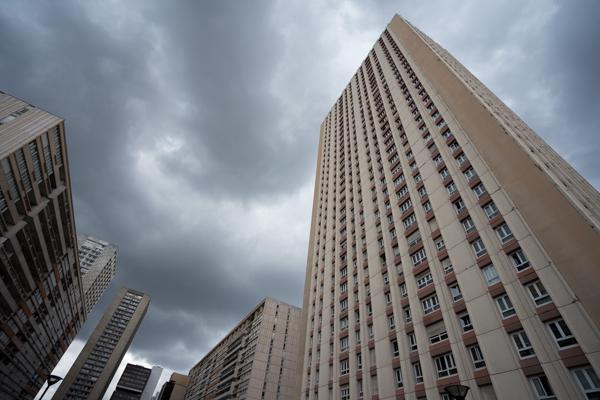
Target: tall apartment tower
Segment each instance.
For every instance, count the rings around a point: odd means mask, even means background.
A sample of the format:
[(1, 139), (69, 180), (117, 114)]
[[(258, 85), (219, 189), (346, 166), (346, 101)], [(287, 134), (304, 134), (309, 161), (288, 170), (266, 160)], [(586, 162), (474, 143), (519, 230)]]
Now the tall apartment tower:
[(64, 120), (0, 91), (0, 355), (0, 398), (31, 399), (37, 393), (81, 327), (86, 317), (76, 247), (76, 238), (68, 160), (66, 150)]
[(149, 305), (150, 297), (146, 294), (127, 288), (122, 287), (94, 330), (55, 394), (53, 399), (101, 399), (109, 385), (129, 346), (132, 341)]
[(448, 399), (444, 387), (459, 383), (470, 387), (468, 399), (571, 399), (598, 398), (600, 390), (600, 292), (597, 285), (600, 280), (600, 194), (449, 53), (401, 17), (394, 17), (321, 124), (321, 129), (304, 298), (306, 330), (301, 394), (304, 399)]
[(110, 399), (113, 400), (151, 400), (163, 370), (161, 367), (155, 366), (151, 369), (138, 365), (128, 363), (125, 368)]
[(302, 311), (298, 308), (267, 297), (253, 310), (197, 364), (189, 371), (189, 382), (185, 398), (187, 400), (230, 399), (297, 399), (300, 388), (298, 375), (301, 367), (299, 349), (301, 334)]
[(86, 311), (88, 314), (96, 304), (116, 273), (116, 265), (118, 250), (117, 246), (90, 236), (78, 235), (78, 239), (79, 257)]

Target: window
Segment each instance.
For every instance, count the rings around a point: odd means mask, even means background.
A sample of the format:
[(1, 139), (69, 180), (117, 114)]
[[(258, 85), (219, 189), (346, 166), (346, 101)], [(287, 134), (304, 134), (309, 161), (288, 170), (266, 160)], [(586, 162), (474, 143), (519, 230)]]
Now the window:
[(340, 329), (343, 330), (347, 329), (348, 327), (348, 319), (347, 317), (340, 319)]
[(388, 272), (386, 272), (382, 274), (382, 277), (384, 284), (389, 284), (389, 277), (387, 273)]
[(462, 293), (458, 284), (456, 283), (450, 286), (449, 287), (450, 291), (453, 301), (457, 301), (462, 299), (463, 297)]
[(577, 381), (579, 386), (585, 395), (587, 399), (596, 399), (600, 398), (600, 380), (595, 372), (592, 367), (588, 365), (580, 368), (576, 368), (571, 371)]
[(473, 329), (469, 314), (466, 311), (459, 314), (458, 315), (459, 322), (463, 331), (463, 332), (467, 332)]
[(439, 378), (445, 377), (457, 373), (457, 369), (455, 363), (452, 353), (447, 353), (440, 356), (434, 358), (434, 360)]
[(424, 203), (423, 204), (423, 208), (426, 213), (430, 212), (431, 210), (432, 212), (432, 207), (430, 202), (428, 201)]
[(417, 349), (417, 344), (416, 337), (414, 333), (415, 332), (411, 332), (407, 334), (409, 345), (410, 351), (416, 351)]
[(372, 304), (371, 303), (367, 303), (366, 305), (367, 311), (367, 315), (370, 316), (373, 314), (372, 308)]
[(546, 376), (544, 375), (541, 375), (529, 378), (530, 384), (531, 384), (537, 399), (544, 400), (552, 400), (557, 398), (554, 395), (553, 391)]
[(368, 326), (368, 335), (371, 340), (374, 336), (373, 326), (374, 325), (370, 324)]
[(450, 182), (446, 187), (448, 194), (450, 194), (450, 195), (457, 191), (457, 189), (454, 183), (455, 182)]
[(399, 286), (399, 290), (400, 290), (401, 297), (407, 297), (408, 295), (406, 285), (405, 283), (401, 283)]
[(340, 292), (343, 293), (347, 292), (348, 287), (347, 282), (345, 282), (340, 285)]
[(426, 196), (427, 196), (427, 192), (424, 186), (422, 186), (422, 187), (418, 189), (419, 193), (422, 198)]
[(493, 264), (490, 264), (482, 268), (482, 272), (486, 280), (487, 285), (490, 286), (501, 281), (498, 274)]
[(439, 165), (443, 160), (442, 156), (439, 153), (433, 160), (436, 165)]
[(457, 214), (458, 214), (464, 210), (465, 209), (465, 205), (463, 200), (461, 199), (463, 198), (460, 198), (454, 202), (453, 205)]
[(547, 325), (559, 347), (560, 348), (565, 348), (573, 346), (577, 344), (577, 341), (572, 334), (566, 323), (563, 319), (559, 319), (549, 322)]
[(423, 377), (420, 362), (415, 362), (413, 365), (413, 370), (415, 378), (415, 382), (418, 384), (419, 383), (423, 383)]
[(480, 198), (487, 193), (487, 191), (485, 187), (482, 183), (479, 183), (472, 189), (477, 198)]
[(418, 183), (422, 181), (422, 178), (420, 174), (418, 174), (414, 176), (414, 179), (416, 183)]
[(510, 299), (506, 293), (495, 298), (496, 303), (501, 314), (503, 319), (505, 319), (516, 314), (516, 313), (510, 300)]
[(519, 272), (529, 267), (530, 266), (529, 262), (524, 253), (522, 249), (518, 249), (508, 255), (515, 269)]
[(445, 274), (446, 273), (447, 274), (453, 271), (453, 266), (449, 257), (447, 257), (443, 259), (442, 258), (441, 263), (441, 264)]
[(465, 153), (462, 153), (456, 157), (456, 162), (457, 160), (458, 165), (462, 165), (463, 164), (467, 161), (467, 157), (463, 154)]
[(430, 343), (433, 344), (448, 339), (448, 335), (446, 330), (443, 331), (438, 333), (432, 334), (434, 335), (429, 336)]
[(499, 212), (494, 202), (490, 202), (483, 206), (483, 209), (488, 219), (491, 219), (495, 217)]
[(446, 178), (450, 175), (448, 170), (447, 168), (443, 168), (440, 172), (440, 177), (441, 175), (442, 180)]
[(513, 235), (512, 232), (506, 223), (503, 223), (503, 224), (496, 228), (495, 231), (501, 243), (505, 243), (513, 239)]
[(422, 300), (422, 305), (424, 313), (424, 314), (428, 314), (440, 308), (439, 302), (436, 294), (434, 294)]
[(481, 257), (486, 254), (487, 254), (487, 250), (481, 239), (482, 238), (476, 238), (471, 244), (472, 247), (476, 257)]
[(417, 286), (419, 289), (423, 288), (432, 283), (432, 276), (430, 272), (426, 272), (425, 274), (420, 275), (417, 279)]
[(391, 330), (395, 329), (395, 319), (393, 313), (392, 315), (388, 315), (388, 326)]
[(469, 353), (475, 369), (481, 368), (485, 367), (485, 362), (482, 353), (478, 344), (476, 344), (469, 347), (468, 348)]
[(340, 361), (340, 375), (343, 375), (348, 374), (349, 370), (349, 359), (345, 359)]
[(341, 400), (350, 400), (350, 388), (347, 384), (340, 387)]
[(392, 299), (391, 294), (390, 292), (386, 292), (385, 295), (385, 300), (387, 305), (388, 303), (388, 305), (392, 303)]
[(340, 301), (340, 307), (342, 311), (347, 309), (348, 307), (348, 300), (346, 299)]
[(400, 205), (400, 209), (403, 213), (404, 212), (409, 209), (412, 205), (412, 201), (409, 199), (408, 199)]
[(348, 350), (349, 344), (349, 340), (348, 336), (347, 336), (340, 338), (340, 351), (342, 351), (343, 352)]
[(392, 352), (394, 357), (398, 357), (400, 353), (399, 351), (399, 347), (398, 342), (396, 339), (392, 339), (394, 340), (391, 340)]
[(407, 306), (403, 308), (403, 313), (405, 322), (410, 322), (412, 321), (412, 317), (410, 308), (411, 307)]
[(418, 265), (427, 258), (426, 255), (425, 251), (424, 249), (420, 249), (411, 256), (412, 262), (414, 266), (417, 266)]
[(421, 241), (421, 235), (419, 231), (418, 230), (416, 231), (407, 237), (407, 241), (409, 246), (412, 246), (416, 244)]
[(536, 280), (526, 286), (531, 297), (534, 302), (535, 302), (536, 306), (540, 306), (546, 304), (551, 303), (552, 301), (549, 295), (540, 281)]
[(445, 245), (443, 239), (441, 238), (439, 238), (435, 240), (436, 249), (439, 251), (437, 252), (441, 251), (445, 249)]
[(356, 353), (357, 367), (357, 369), (361, 369), (362, 367), (362, 357), (360, 352), (358, 353)]
[(520, 330), (511, 334), (512, 341), (516, 348), (520, 358), (522, 359), (531, 357), (535, 355), (534, 350), (524, 330)]
[(403, 387), (403, 383), (402, 374), (401, 368), (395, 368), (394, 371), (394, 373), (396, 388), (401, 388)]
[(467, 234), (475, 229), (475, 226), (473, 221), (470, 216), (461, 221), (463, 228), (464, 229)]
[(405, 228), (407, 228), (414, 224), (416, 221), (416, 217), (414, 213), (412, 214), (403, 220), (403, 224)]
[(469, 167), (468, 169), (464, 171), (464, 175), (469, 181), (476, 177), (477, 175), (475, 171), (472, 167)]

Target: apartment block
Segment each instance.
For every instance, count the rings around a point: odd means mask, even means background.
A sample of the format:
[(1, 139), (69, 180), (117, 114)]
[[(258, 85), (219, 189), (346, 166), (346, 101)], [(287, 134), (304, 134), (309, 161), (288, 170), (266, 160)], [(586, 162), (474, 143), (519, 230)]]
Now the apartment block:
[(116, 265), (118, 250), (117, 246), (90, 236), (82, 235), (78, 235), (78, 249), (85, 303), (86, 313), (90, 312), (96, 304), (116, 273)]
[(101, 399), (106, 391), (112, 379), (136, 333), (144, 317), (150, 302), (150, 296), (129, 288), (121, 288), (94, 330), (55, 394), (53, 399)]
[(148, 368), (138, 365), (128, 363), (125, 368), (110, 399), (113, 400), (151, 400), (163, 370), (161, 367), (155, 366), (152, 368)]
[(189, 382), (184, 399), (188, 400), (229, 399), (297, 399), (299, 391), (300, 356), (298, 351), (300, 343), (302, 314), (301, 309), (267, 297), (253, 310), (197, 364), (189, 371)]
[(0, 91), (0, 356), (0, 398), (32, 399), (44, 383), (48, 373), (52, 371), (80, 329), (86, 317), (76, 245), (76, 237), (64, 124), (63, 119)]
[(600, 397), (600, 306), (600, 291), (596, 290), (600, 275), (600, 196), (596, 190), (501, 101), (449, 53), (407, 21), (395, 15), (321, 124), (304, 299), (305, 334), (301, 396), (306, 399), (449, 399), (443, 388), (456, 383), (470, 387), (468, 399), (591, 399)]
[(176, 373), (172, 373), (172, 374), (169, 380), (163, 384), (161, 390), (156, 399), (159, 400), (184, 400), (187, 389), (189, 382), (189, 376)]

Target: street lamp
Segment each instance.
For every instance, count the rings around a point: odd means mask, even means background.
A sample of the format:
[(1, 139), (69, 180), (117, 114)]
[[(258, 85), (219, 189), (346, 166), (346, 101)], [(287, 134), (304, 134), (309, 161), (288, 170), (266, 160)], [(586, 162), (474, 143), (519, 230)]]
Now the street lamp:
[(469, 387), (464, 385), (457, 384), (455, 385), (450, 385), (444, 388), (445, 392), (446, 392), (450, 395), (453, 400), (464, 400), (470, 388)]
[(47, 382), (47, 386), (43, 393), (42, 394), (39, 400), (43, 399), (50, 386), (51, 386), (57, 383), (64, 378), (54, 375), (48, 375)]

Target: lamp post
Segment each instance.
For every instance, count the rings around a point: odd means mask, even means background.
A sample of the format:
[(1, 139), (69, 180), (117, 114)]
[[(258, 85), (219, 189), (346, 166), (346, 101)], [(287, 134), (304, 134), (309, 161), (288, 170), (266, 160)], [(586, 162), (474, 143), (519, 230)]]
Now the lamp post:
[(458, 384), (456, 385), (450, 385), (444, 388), (444, 391), (448, 393), (450, 395), (453, 400), (464, 400), (470, 388), (467, 386)]
[(43, 393), (42, 394), (39, 400), (43, 399), (50, 386), (51, 386), (57, 383), (64, 378), (54, 375), (48, 375), (47, 382), (47, 386)]

